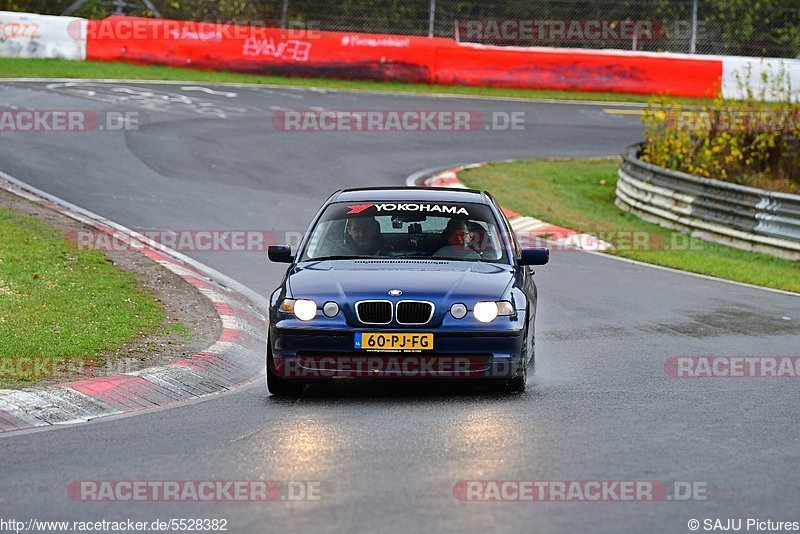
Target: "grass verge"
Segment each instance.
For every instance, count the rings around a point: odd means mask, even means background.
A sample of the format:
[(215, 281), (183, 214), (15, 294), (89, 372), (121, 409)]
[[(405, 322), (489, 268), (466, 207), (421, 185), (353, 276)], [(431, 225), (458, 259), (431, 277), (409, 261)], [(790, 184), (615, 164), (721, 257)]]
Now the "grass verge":
[[(469, 187), (490, 190), (504, 207), (544, 220), (550, 223), (592, 234), (613, 243), (617, 248), (609, 253), (628, 258), (663, 266), (787, 291), (800, 292), (800, 263), (781, 259), (772, 256), (744, 251), (692, 238), (686, 234), (669, 230), (643, 221), (618, 209), (614, 203), (619, 159), (564, 159), (560, 160), (535, 160), (493, 164), (460, 172), (460, 178)], [(633, 235), (647, 239), (647, 243), (634, 241)]]
[(77, 368), (81, 363), (120, 348), (134, 338), (158, 331), (164, 317), (162, 306), (138, 284), (133, 274), (118, 269), (100, 251), (80, 250), (66, 240), (60, 231), (28, 215), (22, 215), (0, 206), (0, 382), (28, 382), (60, 376), (60, 371)]
[[(193, 70), (173, 67), (140, 65), (112, 62), (82, 62), (57, 59), (34, 59), (0, 58), (0, 78), (73, 78), (193, 81), (215, 83), (243, 83), (352, 90), (406, 92), (425, 94), (446, 94), (491, 97), (628, 102), (648, 103), (658, 101), (660, 97), (619, 93), (542, 90), (435, 85), (391, 82), (341, 80), (325, 78), (299, 78), (280, 76), (244, 74), (203, 70)], [(679, 98), (675, 102), (689, 104), (707, 104), (709, 99)]]

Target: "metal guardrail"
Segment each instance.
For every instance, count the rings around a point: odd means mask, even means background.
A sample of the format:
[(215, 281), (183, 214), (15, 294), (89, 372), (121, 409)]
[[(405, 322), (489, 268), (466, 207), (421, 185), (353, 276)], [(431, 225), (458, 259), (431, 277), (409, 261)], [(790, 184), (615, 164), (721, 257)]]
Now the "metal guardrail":
[(793, 260), (800, 260), (800, 195), (768, 191), (690, 175), (651, 164), (638, 159), (643, 144), (634, 144), (624, 149), (616, 192), (616, 206), (645, 220), (666, 227), (686, 231), (699, 238), (747, 250), (762, 252)]

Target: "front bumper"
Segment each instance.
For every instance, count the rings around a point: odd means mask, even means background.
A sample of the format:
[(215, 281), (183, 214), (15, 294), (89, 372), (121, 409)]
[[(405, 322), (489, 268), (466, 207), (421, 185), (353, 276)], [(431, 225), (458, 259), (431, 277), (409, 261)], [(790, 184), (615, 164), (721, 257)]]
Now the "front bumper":
[(432, 332), (434, 336), (434, 349), (429, 351), (407, 352), (354, 350), (354, 337), (357, 332), (390, 332), (395, 329), (360, 329), (356, 328), (336, 329), (318, 329), (298, 325), (292, 320), (292, 326), (272, 325), (269, 331), (269, 340), (275, 374), (284, 378), (293, 378), (311, 381), (344, 378), (407, 378), (420, 379), (431, 378), (478, 379), (511, 378), (519, 372), (524, 331), (520, 324), (507, 323), (506, 328), (473, 330), (440, 329), (396, 330), (408, 333)]

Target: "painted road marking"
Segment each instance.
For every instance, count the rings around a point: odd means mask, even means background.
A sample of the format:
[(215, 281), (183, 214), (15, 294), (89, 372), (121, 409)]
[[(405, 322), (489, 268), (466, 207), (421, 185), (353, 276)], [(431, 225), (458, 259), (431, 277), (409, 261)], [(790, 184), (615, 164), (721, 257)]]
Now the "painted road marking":
[(209, 88), (197, 86), (184, 86), (180, 88), (183, 91), (198, 91), (206, 93), (211, 95), (222, 96), (229, 98), (234, 98), (238, 96), (238, 94), (233, 92), (219, 91), (213, 90)]
[[(248, 112), (247, 108), (228, 106), (218, 104), (213, 101), (174, 92), (165, 91), (158, 89), (139, 86), (117, 86), (92, 82), (84, 83), (67, 82), (50, 84), (46, 87), (52, 91), (68, 95), (88, 98), (92, 100), (120, 105), (131, 105), (154, 111), (165, 112), (189, 112), (225, 119), (231, 114), (243, 114)], [(184, 87), (201, 87), (199, 86), (185, 85)]]
[(645, 110), (643, 109), (616, 109), (604, 108), (603, 112), (607, 114), (622, 115), (643, 115)]

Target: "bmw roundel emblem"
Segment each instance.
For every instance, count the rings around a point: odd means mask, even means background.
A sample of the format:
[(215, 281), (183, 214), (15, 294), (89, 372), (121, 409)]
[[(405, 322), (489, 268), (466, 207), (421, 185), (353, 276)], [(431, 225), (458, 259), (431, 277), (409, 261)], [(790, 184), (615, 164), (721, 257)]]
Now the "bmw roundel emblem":
[(393, 289), (388, 292), (388, 293), (390, 296), (394, 296), (394, 297), (402, 295), (402, 291), (398, 289)]

